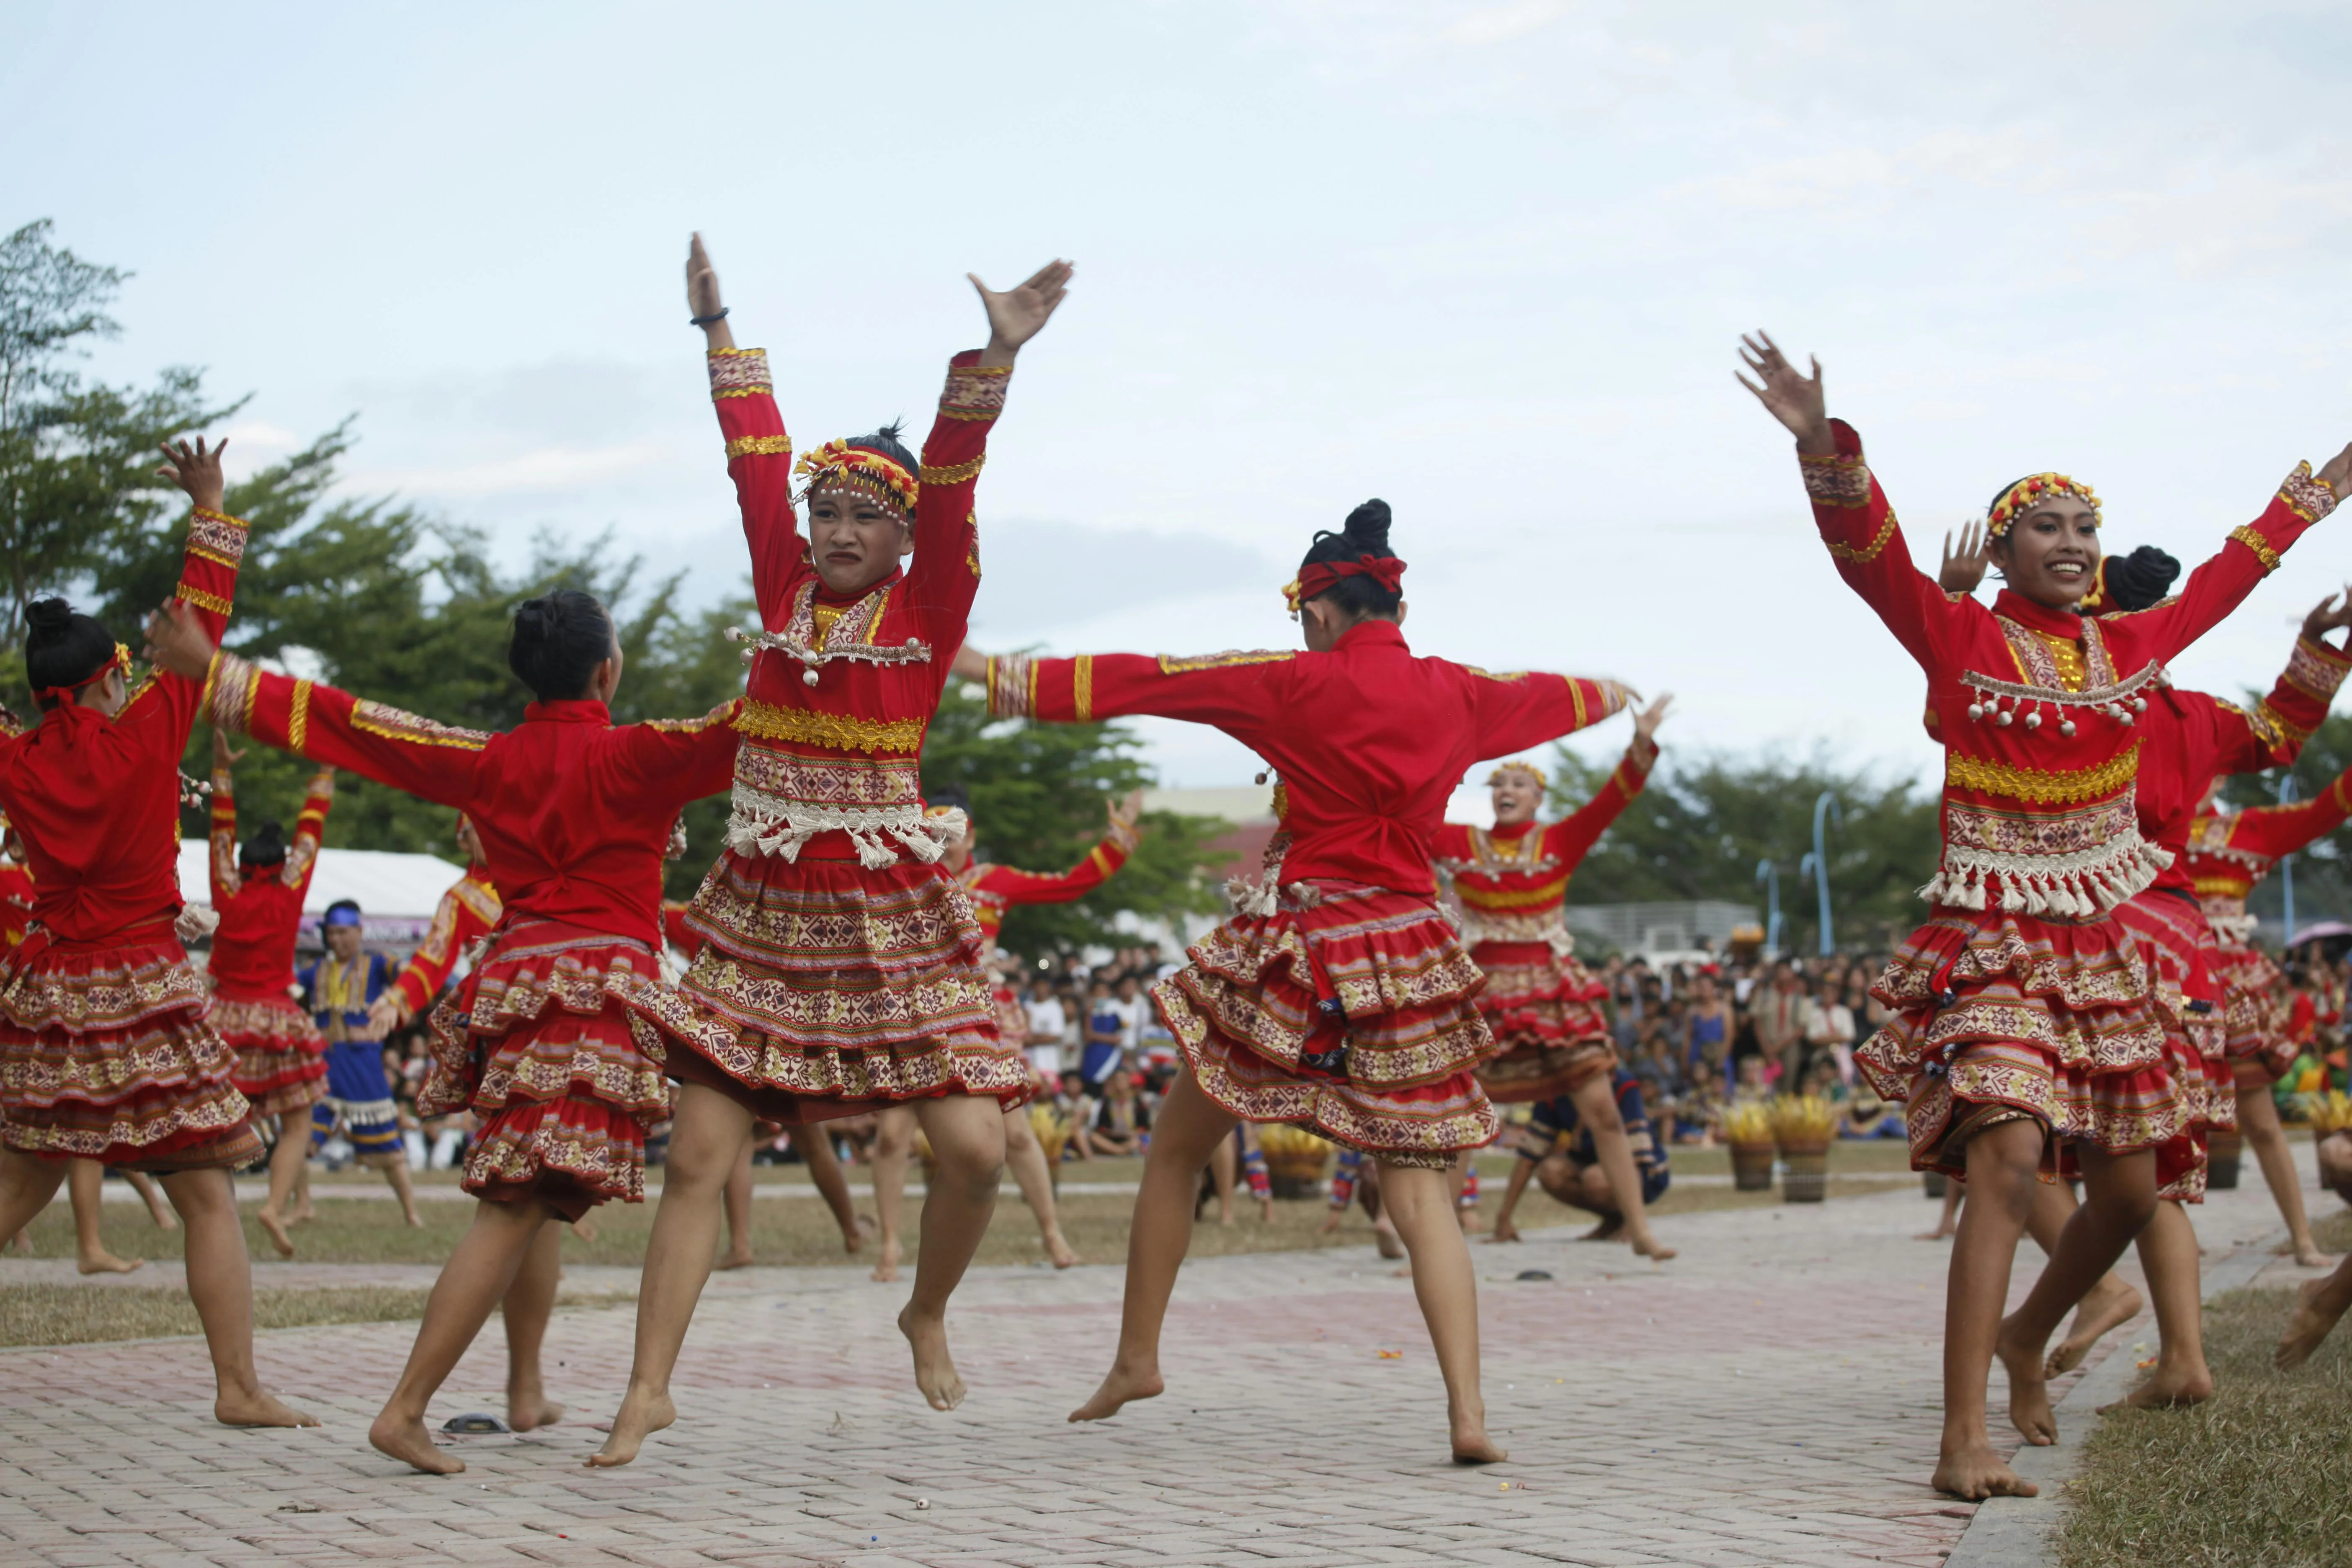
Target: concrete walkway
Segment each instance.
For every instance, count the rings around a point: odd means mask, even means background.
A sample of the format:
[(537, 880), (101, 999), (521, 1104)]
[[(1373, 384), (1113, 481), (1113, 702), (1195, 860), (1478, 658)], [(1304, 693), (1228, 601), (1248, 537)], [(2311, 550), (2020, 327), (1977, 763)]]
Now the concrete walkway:
[[(1916, 1189), (1826, 1204), (1675, 1216), (1661, 1226), (1684, 1256), (1661, 1268), (1557, 1229), (1515, 1247), (1479, 1246), (1487, 1399), (1510, 1464), (1466, 1470), (1445, 1462), (1443, 1394), (1407, 1282), (1365, 1249), (1206, 1259), (1186, 1268), (1166, 1340), (1169, 1394), (1100, 1426), (1063, 1422), (1107, 1366), (1117, 1331), (1118, 1268), (976, 1270), (950, 1320), (971, 1398), (950, 1415), (921, 1404), (891, 1320), (907, 1287), (871, 1284), (861, 1268), (751, 1269), (714, 1278), (676, 1381), (682, 1420), (622, 1472), (582, 1468), (625, 1384), (633, 1320), (627, 1310), (561, 1313), (549, 1344), (551, 1391), (574, 1405), (564, 1424), (539, 1435), (457, 1439), (470, 1470), (453, 1479), (415, 1476), (364, 1447), (363, 1430), (409, 1346), (413, 1324), (274, 1331), (259, 1346), (265, 1379), (327, 1421), (320, 1431), (233, 1433), (212, 1425), (202, 1345), (186, 1340), (0, 1352), (0, 1559), (59, 1564), (458, 1563), (1041, 1564), (1712, 1564), (1941, 1563), (1976, 1510), (1929, 1491), (1938, 1408), (1936, 1364), (1947, 1248), (1912, 1239), (1937, 1214)], [(2269, 1241), (2280, 1227), (2258, 1179), (2196, 1214), (2209, 1251)], [(502, 1344), (494, 1328), (454, 1378), (434, 1417), (501, 1406)], [(427, 1282), (427, 1268), (273, 1266), (274, 1282)], [(572, 1269), (572, 1290), (635, 1289), (634, 1269)], [(64, 1266), (7, 1261), (0, 1281), (72, 1278)], [(2145, 1318), (2108, 1341), (2125, 1353), (2154, 1335)], [(177, 1271), (152, 1264), (132, 1285), (172, 1282)], [(2021, 1296), (2039, 1260), (2028, 1247), (2014, 1290)]]

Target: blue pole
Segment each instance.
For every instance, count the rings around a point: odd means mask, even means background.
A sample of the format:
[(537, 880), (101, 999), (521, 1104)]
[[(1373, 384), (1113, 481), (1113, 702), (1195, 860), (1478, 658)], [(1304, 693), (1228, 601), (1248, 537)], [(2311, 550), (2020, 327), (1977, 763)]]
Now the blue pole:
[(1756, 872), (1756, 879), (1766, 884), (1768, 894), (1768, 922), (1766, 944), (1767, 956), (1778, 956), (1783, 919), (1780, 907), (1779, 877), (1776, 865), (1768, 858), (1759, 861)]
[[(2293, 869), (2293, 853), (2281, 858), (2284, 936), (2283, 951), (2292, 949), (2296, 924)], [(2297, 793), (2294, 775), (2290, 773), (2281, 777), (2278, 787), (2279, 803), (2283, 805), (2292, 804)]]
[(1818, 796), (1814, 807), (1812, 829), (1813, 850), (1801, 862), (1801, 875), (1810, 870), (1815, 883), (1818, 897), (1819, 950), (1821, 956), (1831, 956), (1834, 952), (1831, 895), (1827, 879), (1825, 822), (1833, 822), (1842, 829), (1842, 810), (1832, 791), (1824, 791)]

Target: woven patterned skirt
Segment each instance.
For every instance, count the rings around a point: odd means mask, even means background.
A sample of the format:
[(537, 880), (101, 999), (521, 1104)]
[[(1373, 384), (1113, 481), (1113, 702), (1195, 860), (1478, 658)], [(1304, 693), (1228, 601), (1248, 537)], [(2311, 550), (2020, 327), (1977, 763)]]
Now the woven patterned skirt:
[(254, 997), (215, 994), (210, 1021), (236, 1058), (231, 1079), (248, 1101), (252, 1117), (301, 1116), (327, 1092), (326, 1043), (308, 1012), (283, 992)]
[(1879, 1096), (1906, 1102), (1913, 1167), (1964, 1176), (1966, 1136), (2000, 1119), (2031, 1118), (2049, 1131), (2054, 1170), (2074, 1173), (2073, 1146), (2086, 1143), (2111, 1153), (2155, 1150), (2159, 1184), (2169, 1184), (2195, 1163), (2190, 1117), (2174, 1088), (2139, 942), (2114, 920), (2077, 925), (2022, 914), (1940, 907), (1905, 943), (1872, 990), (1894, 1016), (1857, 1051), (1857, 1062)]
[(2275, 1083), (2290, 1070), (2299, 1051), (2287, 1037), (2287, 1016), (2284, 1000), (2288, 989), (2284, 974), (2270, 955), (2244, 942), (2219, 942), (2214, 962), (2215, 977), (2222, 991), (2228, 1054), (2238, 1079), (2250, 1087)]
[(1483, 942), (1470, 951), (1487, 983), (1476, 1003), (1494, 1037), (1496, 1054), (1477, 1068), (1479, 1079), (1493, 1100), (1532, 1103), (1572, 1093), (1587, 1081), (1610, 1073), (1618, 1063), (1603, 1004), (1607, 990), (1570, 952), (1559, 952), (1548, 942)]
[(1033, 1080), (1021, 1042), (1003, 1038), (983, 964), (984, 943), (963, 889), (936, 866), (907, 861), (874, 869), (851, 859), (746, 856), (730, 848), (712, 868), (686, 918), (701, 948), (677, 991), (629, 1003), (668, 1041), (671, 1076), (726, 1092), (763, 1119), (788, 1126), (861, 1113), (890, 1104), (956, 1094), (991, 1095), (1012, 1110), (1030, 1098)]
[(1428, 898), (1341, 882), (1291, 883), (1273, 915), (1235, 915), (1188, 950), (1189, 966), (1154, 985), (1151, 995), (1204, 1093), (1244, 1121), (1289, 1122), (1394, 1164), (1444, 1168), (1461, 1152), (1491, 1143), (1499, 1121), (1475, 1069), (1494, 1053), (1493, 1038), (1476, 1004), (1486, 979), (1459, 943), (1453, 926)]
[(262, 1143), (248, 1123), (247, 1103), (233, 1083), (236, 1056), (207, 1020), (209, 995), (165, 920), (100, 942), (59, 942), (37, 928), (9, 957), (0, 1000), (0, 1107), (7, 1146), (35, 1155), (86, 1158), (151, 1172), (243, 1167), (260, 1155)]
[(462, 1185), (488, 1202), (539, 1199), (570, 1220), (604, 1200), (643, 1201), (646, 1133), (670, 1114), (662, 1038), (636, 1010), (651, 993), (663, 991), (656, 951), (645, 943), (559, 922), (525, 917), (498, 928), (484, 956), (431, 1017), (431, 1067), (418, 1097), (418, 1113), (429, 1117), (471, 1109), (482, 1124), (466, 1156)]
[(2205, 1192), (2210, 1134), (2237, 1128), (2235, 1078), (2227, 1055), (2227, 1030), (2221, 991), (2211, 969), (2218, 952), (2203, 913), (2194, 900), (2152, 888), (2134, 897), (2116, 910), (2117, 921), (2142, 942), (2155, 981), (2151, 1000), (2165, 1029), (2167, 1062), (2180, 1103), (2189, 1121), (2193, 1163), (2160, 1191), (2159, 1196), (2184, 1202), (2201, 1202)]

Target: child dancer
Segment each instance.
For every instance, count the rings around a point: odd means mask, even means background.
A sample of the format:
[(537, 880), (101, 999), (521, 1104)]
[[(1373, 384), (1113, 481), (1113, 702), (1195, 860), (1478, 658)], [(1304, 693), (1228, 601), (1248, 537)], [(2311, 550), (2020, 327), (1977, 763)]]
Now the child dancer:
[[(1874, 609), (1928, 676), (1930, 715), (1948, 750), (1942, 867), (1922, 893), (1936, 908), (1874, 989), (1894, 1016), (1858, 1056), (1878, 1093), (1906, 1098), (1915, 1165), (1969, 1179), (1947, 1293), (1942, 1449), (1932, 1484), (1963, 1498), (2035, 1494), (1993, 1451), (1983, 1415), (1990, 1362), (1999, 1352), (2011, 1384), (2012, 1421), (2033, 1441), (2055, 1432), (2042, 1373), (2046, 1339), (2151, 1218), (2158, 1189), (2193, 1161), (2188, 1120), (2166, 1070), (2165, 1040), (2132, 936), (2112, 918), (2116, 907), (2150, 883), (2168, 858), (2138, 833), (2133, 783), (2142, 757), (2137, 719), (2161, 689), (2162, 666), (2236, 605), (2307, 526), (2331, 510), (2352, 469), (2352, 447), (2315, 477), (2300, 465), (2256, 521), (2237, 530), (2175, 601), (2104, 624), (2073, 608), (2097, 581), (2099, 506), (2088, 487), (2057, 473), (2031, 476), (2001, 489), (1988, 514), (1992, 559), (2008, 581), (1993, 607), (1948, 595), (1917, 569), (1852, 428), (1827, 416), (1820, 376), (1799, 374), (1768, 338), (1745, 342), (1743, 383), (1793, 435), (1819, 531), (1843, 579)], [(2003, 1321), (2010, 1269), (2045, 1163), (2080, 1168), (2088, 1194), (2026, 1302)]]
[(992, 332), (985, 351), (956, 355), (919, 464), (890, 430), (824, 444), (801, 459), (810, 532), (800, 534), (790, 482), (795, 469), (761, 352), (735, 349), (714, 273), (698, 236), (688, 258), (689, 319), (705, 329), (712, 391), (751, 552), (754, 593), (762, 616), (743, 709), (728, 847), (699, 889), (688, 921), (704, 942), (675, 1005), (646, 1009), (668, 1042), (668, 1069), (682, 1080), (660, 1206), (648, 1246), (630, 1387), (596, 1465), (629, 1463), (646, 1435), (676, 1418), (667, 1385), (715, 1251), (724, 1187), (756, 1117), (793, 1127), (911, 1100), (940, 1165), (926, 1203), (914, 1291), (899, 1320), (926, 1402), (950, 1410), (965, 1394), (946, 1342), (944, 1309), (986, 1228), (1004, 1162), (1003, 1107), (1025, 1101), (1031, 1087), (1021, 1045), (1000, 1039), (970, 901), (939, 863), (961, 822), (925, 816), (919, 773), (921, 746), (979, 583), (973, 489), (1017, 353), (1059, 306), (1072, 269), (1056, 261), (1006, 294), (980, 289)]
[[(250, 1266), (229, 1175), (261, 1152), (232, 1078), (236, 1058), (205, 1019), (210, 999), (181, 947), (174, 836), (163, 831), (181, 803), (180, 759), (205, 691), (200, 679), (162, 669), (134, 690), (126, 684), (127, 653), (99, 622), (53, 597), (29, 606), (26, 671), (43, 715), (34, 729), (0, 744), (0, 806), (23, 840), (35, 878), (35, 921), (0, 974), (0, 1096), (6, 1147), (0, 1151), (0, 1236), (13, 1236), (51, 1199), (71, 1156), (154, 1172), (186, 1227), (185, 1274), (215, 1371), (215, 1418), (228, 1426), (316, 1425), (263, 1391), (253, 1364)], [(224, 514), (219, 452), (201, 440), (167, 447), (164, 474), (194, 502), (177, 598), (206, 636), (216, 639), (228, 616), (247, 525)]]
[(960, 657), (959, 672), (986, 681), (992, 714), (1076, 722), (1146, 712), (1212, 724), (1260, 752), (1282, 775), (1266, 878), (1234, 915), (1190, 950), (1191, 964), (1151, 992), (1185, 1062), (1156, 1120), (1133, 1220), (1119, 1348), (1109, 1375), (1071, 1420), (1097, 1420), (1163, 1390), (1157, 1351), (1167, 1303), (1190, 1242), (1198, 1175), (1238, 1120), (1292, 1121), (1378, 1158), (1382, 1204), (1402, 1235), (1447, 1393), (1451, 1452), (1465, 1464), (1504, 1458), (1486, 1434), (1479, 1378), (1475, 1276), (1454, 1207), (1451, 1170), (1458, 1154), (1492, 1142), (1498, 1121), (1475, 1073), (1495, 1045), (1474, 1001), (1486, 982), (1436, 903), (1430, 858), (1449, 792), (1475, 760), (1549, 741), (1615, 713), (1626, 695), (1615, 683), (1527, 673), (1502, 677), (1411, 653), (1401, 633), (1402, 563), (1389, 553), (1389, 507), (1377, 500), (1357, 508), (1341, 533), (1318, 533), (1288, 595), (1303, 619), (1307, 652), (1231, 653), (1193, 659), (1118, 655), (1053, 658)]
[(562, 588), (517, 608), (508, 663), (536, 698), (517, 730), (495, 735), (448, 727), (316, 683), (267, 672), (213, 648), (203, 626), (179, 616), (157, 645), (173, 669), (209, 668), (209, 708), (216, 723), (465, 812), (478, 832), (486, 870), (508, 897), (487, 952), (432, 1018), (432, 1066), (417, 1104), (426, 1116), (470, 1109), (482, 1123), (465, 1162), (464, 1186), (479, 1200), (473, 1222), (437, 1281), (403, 1377), (369, 1434), (376, 1449), (429, 1473), (457, 1473), (463, 1463), (434, 1447), (423, 1421), (429, 1400), (503, 1299), (509, 1347), (509, 1424), (521, 1430), (548, 1423), (561, 1413), (545, 1400), (538, 1352), (555, 1292), (560, 1234), (549, 1220), (573, 1221), (604, 1200), (642, 1201), (644, 1133), (669, 1107), (657, 1049), (648, 1052), (625, 1004), (661, 986), (657, 964), (661, 860), (680, 808), (725, 786), (736, 747), (731, 704), (701, 720), (613, 726), (608, 707), (622, 677), (623, 656), (607, 611), (591, 595)]

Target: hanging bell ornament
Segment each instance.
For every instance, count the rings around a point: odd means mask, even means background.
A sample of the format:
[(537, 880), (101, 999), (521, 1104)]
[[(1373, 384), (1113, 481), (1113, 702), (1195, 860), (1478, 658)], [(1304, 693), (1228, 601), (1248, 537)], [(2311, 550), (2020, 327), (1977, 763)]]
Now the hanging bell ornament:
[(2025, 716), (2025, 726), (2030, 730), (2038, 729), (2042, 721), (2042, 718), (2038, 710), (2029, 710)]

